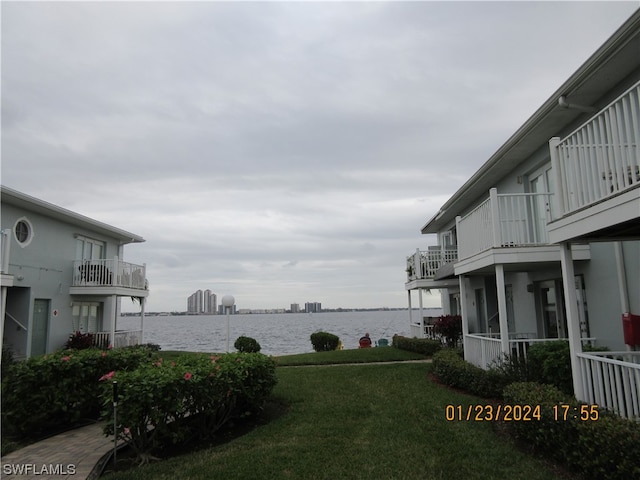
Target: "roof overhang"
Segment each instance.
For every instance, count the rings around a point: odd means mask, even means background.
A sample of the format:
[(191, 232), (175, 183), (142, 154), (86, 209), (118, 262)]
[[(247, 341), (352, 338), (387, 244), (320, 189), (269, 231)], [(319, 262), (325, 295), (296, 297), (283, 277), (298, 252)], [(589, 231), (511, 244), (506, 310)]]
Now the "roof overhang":
[(12, 205), (62, 221), (69, 224), (91, 229), (97, 232), (120, 240), (122, 244), (133, 243), (140, 243), (146, 241), (140, 236), (132, 233), (93, 219), (77, 213), (31, 196), (4, 186), (0, 186), (0, 193), (1, 202)]
[(594, 115), (583, 110), (563, 107), (558, 100), (562, 97), (572, 104), (593, 107), (595, 112), (607, 106), (610, 101), (609, 92), (616, 89), (623, 89), (635, 83), (640, 75), (640, 8), (567, 80), (567, 81), (551, 95), (547, 101), (520, 127), (438, 211), (421, 229), (421, 233), (437, 233), (463, 211), (483, 196), (487, 195), (490, 188), (535, 152), (543, 148), (548, 148), (548, 141), (555, 136), (565, 136)]

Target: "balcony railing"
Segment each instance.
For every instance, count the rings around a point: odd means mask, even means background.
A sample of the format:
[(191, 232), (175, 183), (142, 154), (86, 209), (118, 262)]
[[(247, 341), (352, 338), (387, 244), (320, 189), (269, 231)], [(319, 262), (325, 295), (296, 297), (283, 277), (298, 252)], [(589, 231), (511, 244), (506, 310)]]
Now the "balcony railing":
[(560, 217), (640, 185), (640, 82), (639, 82), (586, 123), (564, 139), (555, 138), (550, 141), (550, 153), (557, 186), (557, 212)]
[(465, 259), (492, 248), (543, 245), (548, 243), (548, 239), (546, 226), (548, 219), (550, 193), (498, 194), (496, 188), (491, 188), (489, 197), (468, 214), (458, 219), (457, 223), (458, 239), (458, 253), (460, 259)]
[[(501, 348), (501, 340), (499, 334), (489, 334), (478, 333), (465, 335), (465, 360), (481, 368), (486, 369), (501, 363), (504, 359), (504, 355)], [(533, 333), (509, 333), (509, 355), (513, 358), (526, 359), (529, 348), (534, 344), (560, 340), (556, 338), (535, 338), (537, 335)], [(593, 343), (595, 338), (582, 338), (582, 343)]]
[(415, 253), (407, 258), (407, 281), (411, 281), (423, 279), (433, 279), (436, 273), (444, 264), (457, 262), (458, 252), (456, 246), (446, 247), (442, 248), (439, 246), (425, 251), (417, 249)]
[(1, 254), (0, 263), (0, 273), (4, 274), (8, 274), (9, 268), (10, 241), (10, 236), (11, 230), (8, 229), (0, 231), (0, 256)]
[(626, 418), (640, 418), (640, 352), (623, 351), (625, 352), (586, 352), (577, 354), (579, 360), (581, 379), (586, 402), (599, 405), (611, 410)]
[(112, 342), (110, 332), (99, 332), (93, 333), (93, 345), (105, 349), (110, 347), (117, 348), (138, 345), (142, 343), (142, 330), (134, 330), (130, 331), (115, 331), (115, 337)]
[(135, 289), (147, 289), (146, 272), (146, 265), (138, 265), (122, 261), (116, 257), (113, 259), (98, 259), (74, 261), (72, 286), (76, 287), (81, 286), (106, 286), (121, 287)]

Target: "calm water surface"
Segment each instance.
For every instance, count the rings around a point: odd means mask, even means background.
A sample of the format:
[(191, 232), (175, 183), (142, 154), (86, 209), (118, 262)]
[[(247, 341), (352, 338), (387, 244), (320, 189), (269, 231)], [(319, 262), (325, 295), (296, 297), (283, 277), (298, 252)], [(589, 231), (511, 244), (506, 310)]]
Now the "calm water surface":
[[(392, 311), (304, 313), (296, 314), (250, 314), (229, 316), (229, 341), (230, 351), (235, 351), (233, 344), (240, 335), (255, 338), (261, 344), (261, 353), (269, 355), (281, 355), (313, 352), (309, 336), (316, 331), (326, 331), (339, 336), (345, 348), (357, 348), (359, 338), (368, 332), (374, 341), (383, 338), (391, 339), (394, 334), (409, 335), (409, 312), (405, 310)], [(211, 352), (226, 352), (227, 332), (227, 315), (214, 315), (212, 316), (159, 316), (145, 317), (144, 326), (144, 343), (156, 343), (164, 350)], [(118, 321), (118, 330), (139, 329), (140, 319), (135, 317), (121, 317)], [(435, 316), (440, 314), (440, 309), (423, 309), (424, 316)], [(414, 318), (418, 317), (417, 309)]]

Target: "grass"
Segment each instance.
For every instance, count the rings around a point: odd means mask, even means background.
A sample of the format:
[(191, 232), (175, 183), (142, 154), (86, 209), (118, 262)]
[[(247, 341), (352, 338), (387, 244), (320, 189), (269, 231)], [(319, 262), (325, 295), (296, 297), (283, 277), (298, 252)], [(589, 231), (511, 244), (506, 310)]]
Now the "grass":
[[(549, 480), (561, 478), (543, 462), (520, 451), (507, 439), (496, 434), (488, 422), (446, 422), (444, 413), (446, 404), (483, 404), (483, 399), (454, 392), (432, 382), (428, 376), (430, 365), (422, 363), (355, 365), (308, 368), (277, 368), (279, 382), (273, 393), (273, 402), (288, 406), (286, 414), (264, 419), (270, 421), (230, 441), (128, 471), (108, 474), (109, 480), (136, 479), (256, 479), (450, 479), (454, 478), (477, 479)], [(345, 360), (373, 355), (381, 356), (399, 352), (373, 352), (398, 349), (379, 349), (332, 352)], [(281, 356), (279, 364), (290, 364), (297, 359)], [(325, 354), (310, 354), (322, 358)]]

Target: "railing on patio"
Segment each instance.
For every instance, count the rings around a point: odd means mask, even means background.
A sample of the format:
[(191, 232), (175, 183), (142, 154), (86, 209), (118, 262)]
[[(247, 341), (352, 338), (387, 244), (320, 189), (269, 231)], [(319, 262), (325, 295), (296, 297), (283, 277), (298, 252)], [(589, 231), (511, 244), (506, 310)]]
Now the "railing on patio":
[(558, 213), (559, 217), (640, 185), (640, 81), (586, 123), (564, 139), (554, 138), (549, 141), (552, 164), (556, 177), (558, 199)]
[(415, 253), (407, 258), (407, 281), (423, 279), (433, 279), (436, 273), (444, 264), (456, 262), (458, 257), (458, 249), (454, 246), (441, 248), (439, 245), (423, 252), (417, 248)]
[(497, 194), (497, 189), (491, 188), (489, 197), (464, 217), (457, 219), (458, 240), (458, 254), (460, 259), (465, 259), (492, 248), (543, 245), (548, 243), (547, 228), (550, 193)]
[[(500, 363), (505, 359), (501, 347), (501, 343), (500, 334), (477, 333), (465, 335), (465, 360), (483, 369), (487, 369)], [(509, 353), (512, 358), (526, 359), (529, 348), (534, 344), (562, 340), (567, 339), (549, 338), (536, 338), (536, 333), (509, 333)], [(594, 343), (596, 338), (582, 338), (582, 343)]]
[(110, 347), (117, 348), (138, 345), (142, 343), (142, 330), (133, 330), (129, 331), (116, 331), (113, 343), (110, 338), (111, 336), (111, 332), (99, 332), (93, 333), (93, 344), (98, 347), (106, 349)]
[(119, 260), (117, 256), (111, 259), (76, 260), (74, 262), (72, 286), (110, 286), (123, 287), (137, 289), (147, 289), (146, 274), (146, 266), (133, 264)]
[(596, 404), (614, 411), (622, 417), (631, 418), (640, 418), (640, 352), (623, 351), (625, 352), (585, 352), (577, 354), (580, 367), (581, 380), (585, 396), (584, 401), (591, 404)]

